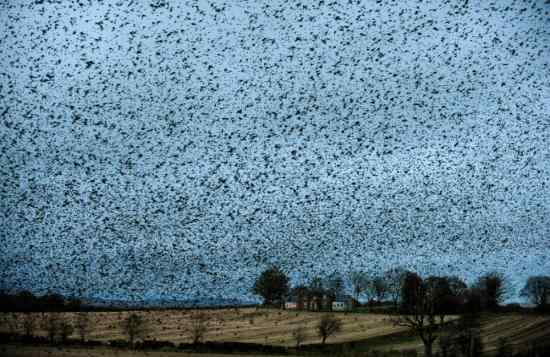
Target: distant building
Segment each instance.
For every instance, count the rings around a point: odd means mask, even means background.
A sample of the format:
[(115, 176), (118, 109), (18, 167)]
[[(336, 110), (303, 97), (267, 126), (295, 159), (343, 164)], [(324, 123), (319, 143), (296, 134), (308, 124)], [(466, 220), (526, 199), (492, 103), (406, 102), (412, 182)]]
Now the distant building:
[(298, 303), (295, 301), (289, 301), (285, 302), (285, 309), (290, 310), (294, 310), (298, 309)]
[(306, 308), (308, 298), (307, 300), (308, 293), (306, 288), (302, 286), (298, 286), (300, 287), (293, 288), (290, 293), (285, 303), (285, 309), (295, 309), (302, 310)]
[(324, 295), (320, 295), (312, 296), (312, 297), (308, 306), (308, 310), (313, 311), (324, 311), (331, 310), (331, 302), (330, 297), (326, 294), (322, 294)]
[(284, 304), (284, 308), (288, 310), (328, 311), (351, 311), (357, 302), (349, 295), (345, 294), (339, 294), (336, 296), (325, 293), (313, 293), (306, 288), (301, 286), (291, 290)]
[(341, 295), (337, 295), (335, 299), (332, 303), (332, 311), (351, 311), (353, 307), (353, 299), (352, 297), (348, 295), (343, 294)]

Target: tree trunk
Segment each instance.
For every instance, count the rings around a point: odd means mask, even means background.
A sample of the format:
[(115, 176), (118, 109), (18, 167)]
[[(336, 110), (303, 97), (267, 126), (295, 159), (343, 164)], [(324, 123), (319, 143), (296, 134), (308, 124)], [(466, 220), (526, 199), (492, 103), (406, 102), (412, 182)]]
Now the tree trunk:
[(475, 346), (474, 335), (472, 331), (470, 331), (470, 336), (469, 351), (469, 355), (470, 357), (474, 357), (475, 350)]
[(327, 337), (325, 336), (323, 336), (322, 339), (322, 345), (324, 345)]
[(432, 344), (434, 343), (428, 340), (424, 340), (426, 341), (423, 341), (424, 345), (424, 357), (432, 357)]

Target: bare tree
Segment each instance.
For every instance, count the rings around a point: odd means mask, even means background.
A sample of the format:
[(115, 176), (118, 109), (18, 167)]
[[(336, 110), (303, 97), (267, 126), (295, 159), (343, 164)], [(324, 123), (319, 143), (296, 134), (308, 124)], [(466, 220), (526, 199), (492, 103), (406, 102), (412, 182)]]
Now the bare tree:
[(508, 291), (506, 281), (504, 275), (498, 272), (490, 272), (480, 277), (477, 281), (476, 286), (480, 291), (482, 295), (482, 303), (484, 307), (492, 311), (496, 311), (506, 296)]
[(335, 334), (341, 330), (342, 326), (341, 320), (337, 318), (331, 314), (324, 314), (319, 322), (317, 326), (318, 334), (322, 339), (322, 344), (324, 345), (327, 338)]
[(367, 273), (362, 271), (353, 271), (349, 273), (349, 278), (351, 283), (355, 299), (358, 301), (363, 292), (367, 289), (369, 282), (369, 277)]
[(340, 273), (334, 272), (328, 276), (325, 280), (324, 286), (326, 287), (326, 291), (328, 299), (329, 309), (333, 308), (332, 307), (332, 302), (336, 300), (337, 296), (343, 294), (344, 290), (344, 283)]
[(384, 273), (384, 279), (386, 283), (387, 293), (393, 304), (396, 311), (401, 298), (401, 288), (406, 271), (406, 270), (400, 267), (396, 267), (389, 270)]
[(483, 344), (480, 329), (472, 328), (468, 328), (458, 332), (455, 338), (456, 345), (462, 356), (467, 357), (476, 357), (480, 356), (483, 349)]
[(323, 306), (323, 297), (326, 291), (323, 280), (319, 277), (314, 277), (310, 282), (308, 287), (309, 293), (309, 304), (308, 309), (312, 309), (313, 306), (315, 306), (315, 310), (322, 310)]
[(462, 297), (465, 295), (468, 288), (467, 284), (460, 278), (456, 276), (451, 276), (447, 278), (452, 295), (456, 297)]
[(309, 306), (308, 296), (310, 295), (308, 287), (304, 285), (299, 285), (299, 286), (292, 288), (290, 292), (289, 297), (294, 297), (296, 300), (298, 310), (299, 309), (303, 309)]
[(325, 286), (328, 291), (335, 294), (336, 295), (343, 293), (344, 289), (344, 282), (342, 277), (340, 273), (336, 271), (335, 271), (329, 275), (325, 280)]
[(292, 337), (296, 343), (297, 350), (304, 341), (306, 337), (305, 331), (306, 333), (306, 331), (304, 326), (301, 325), (297, 327), (292, 331)]
[(36, 328), (37, 323), (34, 314), (30, 313), (25, 313), (22, 323), (23, 328), (24, 332), (24, 337), (29, 338), (34, 335)]
[(133, 347), (135, 340), (139, 338), (143, 338), (146, 334), (148, 330), (148, 326), (145, 320), (139, 315), (135, 313), (132, 313), (125, 318), (122, 322), (122, 328), (123, 332), (127, 335), (130, 346)]
[(193, 343), (194, 344), (202, 343), (208, 328), (208, 318), (206, 314), (201, 312), (194, 314), (191, 318), (191, 335)]
[(18, 329), (18, 321), (17, 316), (14, 312), (10, 314), (6, 313), (2, 315), (0, 315), (1, 317), (0, 325), (4, 325), (7, 326), (9, 334), (9, 338), (11, 339), (15, 337), (17, 333)]
[(437, 314), (436, 309), (437, 287), (429, 281), (424, 283), (418, 276), (419, 281), (409, 284), (403, 288), (404, 292), (408, 289), (406, 292), (408, 296), (407, 304), (404, 305), (404, 309), (403, 314), (390, 318), (395, 325), (407, 327), (418, 335), (424, 344), (424, 355), (427, 357), (432, 357), (432, 350), (433, 344), (437, 337), (436, 331), (441, 327), (436, 321)]
[(441, 335), (439, 338), (439, 347), (441, 357), (456, 356), (457, 353), (455, 345), (454, 336), (450, 334), (444, 334), (446, 335)]
[(430, 276), (424, 281), (431, 288), (434, 295), (432, 298), (434, 301), (435, 307), (435, 312), (440, 318), (440, 324), (444, 323), (444, 319), (446, 315), (450, 313), (454, 306), (453, 305), (454, 298), (452, 289), (451, 289), (448, 277), (440, 276)]
[(439, 354), (442, 357), (452, 357), (456, 356), (471, 357), (476, 357), (480, 356), (483, 349), (479, 319), (479, 315), (467, 313), (463, 315), (457, 320), (445, 328), (445, 332), (439, 336), (439, 345), (440, 349)]
[(79, 312), (76, 317), (75, 326), (78, 334), (82, 343), (84, 343), (86, 339), (86, 338), (91, 331), (91, 321), (88, 313), (84, 312)]
[(543, 311), (550, 302), (550, 276), (533, 276), (528, 279), (525, 286), (521, 291), (521, 295), (529, 299), (536, 306), (539, 311)]
[(61, 319), (59, 323), (59, 334), (63, 343), (66, 343), (70, 335), (72, 335), (74, 331), (74, 328), (72, 324), (64, 319)]
[(381, 302), (386, 298), (387, 294), (387, 285), (385, 279), (382, 277), (375, 277), (372, 281), (371, 283), (374, 295), (377, 301), (377, 302)]
[(60, 329), (60, 322), (58, 317), (58, 313), (50, 312), (44, 315), (42, 320), (41, 327), (46, 333), (50, 343), (54, 343), (56, 338), (59, 333)]
[(366, 288), (364, 292), (364, 296), (366, 297), (368, 303), (369, 309), (372, 307), (373, 303), (376, 298), (376, 291), (374, 281), (374, 279), (369, 277)]

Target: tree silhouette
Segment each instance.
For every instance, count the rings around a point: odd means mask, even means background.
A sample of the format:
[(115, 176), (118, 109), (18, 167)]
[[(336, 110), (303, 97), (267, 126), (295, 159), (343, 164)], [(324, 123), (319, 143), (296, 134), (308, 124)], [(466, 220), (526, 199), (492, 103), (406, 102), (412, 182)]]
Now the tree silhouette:
[(481, 293), (483, 307), (491, 311), (496, 311), (504, 299), (506, 295), (507, 291), (506, 286), (506, 282), (504, 277), (501, 273), (497, 272), (490, 272), (480, 277), (477, 282), (476, 286)]
[(292, 330), (292, 336), (294, 340), (296, 343), (296, 348), (298, 349), (305, 339), (306, 337), (305, 333), (306, 331), (304, 326), (301, 325)]
[(127, 335), (130, 346), (133, 347), (136, 339), (139, 338), (143, 338), (146, 334), (148, 330), (148, 326), (145, 320), (141, 316), (136, 314), (137, 313), (132, 313), (123, 320), (122, 324), (122, 328), (123, 332)]
[(207, 315), (204, 313), (200, 312), (193, 315), (191, 319), (191, 335), (193, 344), (198, 344), (202, 342), (206, 333), (208, 328), (208, 324)]
[(264, 305), (272, 305), (276, 304), (280, 306), (284, 305), (284, 300), (289, 291), (289, 279), (283, 271), (276, 266), (273, 266), (264, 271), (257, 279), (252, 289), (254, 293), (263, 297), (264, 301)]
[(522, 296), (527, 298), (536, 306), (539, 311), (544, 311), (547, 307), (550, 301), (550, 276), (534, 276), (529, 278), (520, 293)]
[(74, 328), (72, 324), (69, 322), (63, 319), (61, 319), (59, 325), (59, 334), (63, 343), (66, 343), (70, 335), (74, 332)]
[(433, 344), (437, 338), (437, 332), (441, 326), (436, 321), (436, 316), (438, 316), (437, 308), (438, 286), (435, 279), (428, 279), (424, 281), (416, 273), (408, 272), (403, 284), (403, 298), (401, 315), (390, 318), (395, 325), (407, 327), (419, 336), (424, 345), (424, 355), (427, 357), (432, 357), (432, 350)]
[(44, 331), (46, 331), (48, 339), (49, 339), (50, 343), (54, 343), (56, 338), (59, 333), (60, 329), (60, 322), (57, 314), (55, 313), (50, 312), (45, 315), (42, 321), (42, 326), (41, 326)]
[(393, 303), (394, 309), (397, 310), (401, 297), (402, 285), (406, 270), (400, 267), (396, 267), (389, 270), (384, 273), (384, 279), (386, 283), (387, 292), (390, 298)]
[(87, 335), (90, 333), (91, 329), (91, 321), (89, 315), (90, 314), (85, 312), (81, 312), (77, 314), (76, 319), (75, 326), (78, 334), (82, 343), (85, 341)]
[(25, 313), (23, 319), (22, 324), (24, 332), (24, 336), (28, 339), (33, 336), (36, 328), (37, 323), (34, 314), (30, 313)]
[(319, 322), (317, 326), (318, 333), (322, 340), (322, 344), (324, 345), (327, 338), (333, 335), (341, 330), (342, 326), (341, 320), (337, 318), (331, 314), (324, 314)]

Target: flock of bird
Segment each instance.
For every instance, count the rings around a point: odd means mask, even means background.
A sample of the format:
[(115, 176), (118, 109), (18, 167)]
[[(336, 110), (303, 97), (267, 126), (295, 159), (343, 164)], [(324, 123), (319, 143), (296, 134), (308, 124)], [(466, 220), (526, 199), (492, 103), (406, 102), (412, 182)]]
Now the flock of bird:
[(251, 299), (250, 286), (262, 268), (279, 263), (296, 282), (336, 271), (366, 270), (376, 272), (399, 264), (426, 274), (443, 271), (472, 278), (491, 268), (505, 272), (517, 286), (531, 273), (550, 273), (550, 263), (542, 254), (550, 248), (550, 114), (550, 3), (542, 1), (499, 0), (349, 1), (215, 1), (70, 1), (0, 1), (0, 267), (0, 288), (45, 290), (50, 289), (93, 297), (132, 299), (223, 297)]

